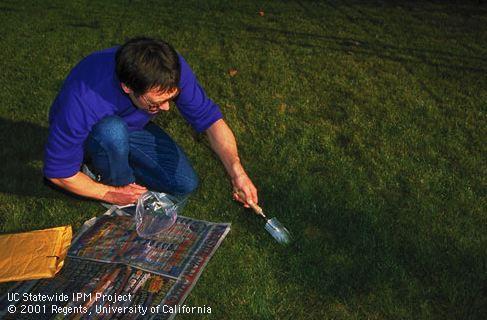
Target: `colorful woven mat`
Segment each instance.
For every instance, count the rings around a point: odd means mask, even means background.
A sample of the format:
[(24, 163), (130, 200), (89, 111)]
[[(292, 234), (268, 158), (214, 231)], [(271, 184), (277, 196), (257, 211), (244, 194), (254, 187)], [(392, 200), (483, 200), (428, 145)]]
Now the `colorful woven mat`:
[[(89, 220), (74, 240), (63, 268), (53, 279), (48, 279), (20, 282), (0, 299), (0, 319), (171, 319), (178, 313), (185, 312), (181, 308), (182, 304), (201, 274), (204, 268), (230, 229), (230, 223), (213, 223), (179, 216), (175, 224), (162, 235), (153, 239), (138, 238), (133, 217), (125, 211), (116, 210), (113, 206), (106, 214), (98, 218)], [(210, 310), (199, 309), (197, 313), (204, 313)]]

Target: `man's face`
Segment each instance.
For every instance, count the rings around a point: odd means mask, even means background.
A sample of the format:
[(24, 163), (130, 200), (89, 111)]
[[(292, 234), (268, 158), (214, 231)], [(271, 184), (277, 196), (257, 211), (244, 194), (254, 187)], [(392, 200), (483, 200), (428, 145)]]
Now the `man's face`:
[(134, 104), (139, 108), (146, 111), (151, 114), (156, 114), (161, 111), (168, 111), (170, 107), (170, 101), (176, 97), (179, 92), (179, 88), (172, 88), (166, 91), (162, 91), (157, 88), (152, 89), (141, 95), (135, 95), (131, 89), (122, 84), (123, 89), (129, 96)]

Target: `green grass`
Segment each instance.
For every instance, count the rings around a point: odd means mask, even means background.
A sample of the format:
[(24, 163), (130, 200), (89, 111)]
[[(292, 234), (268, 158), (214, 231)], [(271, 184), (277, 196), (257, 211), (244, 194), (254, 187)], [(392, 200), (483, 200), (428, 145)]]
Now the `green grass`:
[[(180, 319), (483, 319), (487, 313), (487, 227), (486, 202), (487, 6), (476, 2), (302, 1), (221, 1), (88, 1), (1, 1), (0, 6), (0, 103), (0, 232), (15, 232), (71, 224), (77, 230), (85, 220), (104, 211), (98, 203), (72, 198), (43, 186), (41, 175), (43, 146), (47, 135), (48, 109), (70, 68), (90, 52), (122, 43), (126, 38), (140, 34), (164, 38), (187, 58), (211, 98), (218, 103), (238, 138), (242, 161), (260, 191), (260, 203), (270, 216), (277, 216), (292, 232), (296, 241), (290, 248), (279, 247), (265, 231), (260, 220), (231, 201), (231, 188), (223, 168), (207, 146), (204, 136), (196, 136), (174, 109), (157, 120), (186, 150), (201, 178), (201, 185), (184, 213), (203, 220), (232, 222), (232, 229), (185, 303), (192, 306), (210, 305), (213, 314), (204, 316), (179, 315)], [(239, 70), (234, 78), (227, 74), (229, 67)]]

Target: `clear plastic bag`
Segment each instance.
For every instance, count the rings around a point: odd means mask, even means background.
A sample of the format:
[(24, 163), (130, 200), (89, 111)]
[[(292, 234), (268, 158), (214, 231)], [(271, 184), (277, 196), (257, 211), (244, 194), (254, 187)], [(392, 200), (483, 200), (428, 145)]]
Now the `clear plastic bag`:
[(139, 236), (146, 238), (155, 237), (173, 225), (177, 218), (178, 214), (186, 204), (187, 197), (178, 197), (163, 193), (148, 191), (141, 196), (138, 200), (136, 208), (135, 221), (136, 219), (136, 229)]

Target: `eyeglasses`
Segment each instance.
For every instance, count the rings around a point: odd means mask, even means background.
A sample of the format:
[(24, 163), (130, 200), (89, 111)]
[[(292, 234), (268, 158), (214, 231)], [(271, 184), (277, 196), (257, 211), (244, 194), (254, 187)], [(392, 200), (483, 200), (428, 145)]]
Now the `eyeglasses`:
[(144, 96), (142, 95), (140, 96), (146, 105), (149, 109), (156, 109), (160, 107), (160, 105), (161, 105), (167, 101), (168, 101), (168, 100), (161, 102), (163, 103), (157, 104), (152, 103)]
[(174, 95), (171, 96), (171, 98), (165, 100), (158, 103), (156, 103), (149, 101), (144, 95), (140, 95), (137, 97), (141, 97), (144, 103), (148, 109), (157, 109), (167, 102), (172, 100), (173, 99), (179, 94), (179, 90), (177, 90)]

